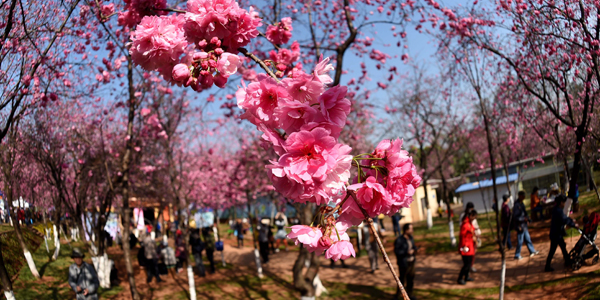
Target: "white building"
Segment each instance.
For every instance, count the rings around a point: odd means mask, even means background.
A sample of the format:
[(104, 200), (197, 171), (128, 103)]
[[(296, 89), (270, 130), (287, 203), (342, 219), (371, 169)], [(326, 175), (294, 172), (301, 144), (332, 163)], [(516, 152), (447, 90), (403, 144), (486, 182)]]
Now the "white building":
[[(470, 202), (472, 202), (476, 211), (480, 213), (492, 212), (493, 198), (493, 192), (492, 179), (485, 180), (466, 183), (458, 187), (455, 192), (461, 195), (463, 204)], [(497, 194), (499, 203), (502, 203), (502, 195), (508, 194), (509, 187), (514, 200), (518, 191), (518, 173), (508, 175), (508, 178), (509, 186), (507, 185), (507, 180), (506, 176), (500, 176), (496, 178)], [(509, 204), (512, 208), (512, 203)]]

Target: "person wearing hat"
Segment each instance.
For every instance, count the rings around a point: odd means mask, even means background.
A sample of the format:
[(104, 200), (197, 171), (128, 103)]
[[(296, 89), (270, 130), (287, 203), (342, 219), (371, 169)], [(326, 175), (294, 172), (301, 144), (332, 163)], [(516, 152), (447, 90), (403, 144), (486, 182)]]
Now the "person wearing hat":
[(71, 258), (75, 261), (69, 268), (69, 273), (68, 282), (76, 294), (76, 300), (99, 300), (97, 290), (99, 286), (99, 281), (98, 276), (93, 266), (83, 261), (84, 255), (82, 251), (78, 248), (73, 248)]

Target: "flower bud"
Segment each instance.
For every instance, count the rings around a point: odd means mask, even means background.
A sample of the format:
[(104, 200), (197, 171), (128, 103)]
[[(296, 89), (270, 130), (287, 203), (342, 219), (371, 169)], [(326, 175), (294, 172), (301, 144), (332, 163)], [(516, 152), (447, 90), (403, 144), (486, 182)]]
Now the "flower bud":
[(226, 77), (219, 73), (214, 78), (214, 84), (220, 88), (224, 88), (226, 84), (228, 79)]
[(178, 64), (176, 65), (175, 65), (172, 71), (172, 76), (174, 81), (181, 82), (186, 82), (190, 76), (190, 71), (188, 66), (184, 64)]
[(319, 239), (318, 245), (321, 247), (327, 248), (331, 246), (333, 244), (333, 240), (328, 236), (322, 236), (321, 239)]
[(204, 39), (198, 43), (199, 47), (199, 48), (203, 49), (204, 48), (208, 45), (207, 41)]
[(202, 89), (206, 89), (210, 88), (213, 84), (214, 81), (213, 78), (212, 74), (208, 74), (200, 77), (200, 84), (202, 88)]

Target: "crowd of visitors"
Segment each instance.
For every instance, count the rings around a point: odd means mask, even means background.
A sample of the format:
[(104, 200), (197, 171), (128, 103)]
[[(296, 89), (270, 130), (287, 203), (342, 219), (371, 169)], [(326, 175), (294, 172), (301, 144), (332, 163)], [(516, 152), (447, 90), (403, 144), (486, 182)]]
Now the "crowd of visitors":
[[(169, 244), (166, 238), (159, 242), (154, 238), (152, 226), (148, 225), (146, 234), (140, 240), (132, 233), (128, 246), (136, 247), (139, 241), (138, 261), (143, 266), (147, 275), (147, 283), (151, 283), (154, 278), (158, 284), (162, 282), (161, 275), (175, 275), (185, 269), (188, 263), (189, 254), (193, 257), (195, 273), (201, 277), (215, 273), (214, 251), (219, 247), (212, 227), (190, 229), (189, 238), (187, 245), (183, 232), (177, 228), (174, 232), (173, 248)], [(536, 189), (531, 194), (531, 219), (525, 207), (524, 200), (526, 195), (524, 191), (520, 191), (514, 205), (510, 205), (510, 195), (504, 195), (500, 211), (502, 242), (506, 249), (512, 250), (511, 232), (516, 232), (516, 243), (514, 259), (522, 260), (521, 249), (524, 243), (528, 250), (531, 258), (539, 253), (534, 246), (529, 233), (529, 224), (535, 219), (544, 219), (544, 211)], [(273, 224), (269, 218), (254, 219), (254, 226), (250, 226), (245, 220), (238, 219), (231, 223), (231, 231), (236, 237), (238, 249), (244, 248), (244, 238), (247, 231), (254, 229), (252, 233), (263, 263), (268, 263), (270, 255), (278, 252), (282, 243), (287, 252), (286, 229), (289, 225), (285, 214), (280, 212), (275, 216)], [(401, 282), (411, 300), (416, 299), (414, 292), (415, 275), (418, 267), (416, 258), (418, 249), (413, 236), (414, 231), (412, 223), (400, 224), (400, 213), (391, 217), (395, 235), (394, 248)], [(458, 249), (462, 262), (457, 281), (461, 286), (475, 279), (470, 274), (476, 271), (474, 264), (477, 250), (481, 245), (482, 236), (473, 202), (465, 203), (465, 210), (460, 216), (460, 224)], [(551, 224), (549, 233), (550, 241), (550, 249), (546, 260), (545, 271), (549, 272), (554, 271), (551, 265), (557, 246), (561, 249), (565, 265), (570, 267), (571, 261), (564, 239), (566, 225), (578, 229), (577, 224), (565, 214), (564, 210), (567, 197), (561, 194), (553, 195), (554, 206), (547, 217), (551, 217)], [(74, 262), (69, 269), (69, 284), (75, 292), (78, 300), (83, 299), (88, 300), (97, 299), (98, 279), (93, 266), (83, 262), (83, 253), (75, 247), (72, 254)], [(375, 273), (379, 268), (377, 242), (369, 227), (364, 223), (358, 227), (362, 240), (357, 246), (367, 251), (371, 273)], [(383, 239), (383, 219), (374, 218), (373, 227), (379, 236)], [(210, 265), (207, 271), (204, 263), (203, 253)], [(401, 294), (398, 288), (395, 298), (400, 300)], [(346, 263), (341, 259), (342, 266), (346, 268)], [(336, 264), (331, 260), (332, 267)]]

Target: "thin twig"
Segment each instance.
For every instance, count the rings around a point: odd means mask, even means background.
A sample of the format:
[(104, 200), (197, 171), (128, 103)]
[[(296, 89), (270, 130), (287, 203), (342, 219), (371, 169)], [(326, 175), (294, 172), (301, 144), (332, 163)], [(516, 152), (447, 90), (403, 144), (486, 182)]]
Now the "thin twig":
[(243, 48), (238, 48), (238, 52), (239, 51), (247, 57), (251, 59), (260, 65), (266, 72), (266, 73), (278, 82), (279, 82), (279, 80), (276, 76), (271, 70), (265, 63), (265, 62), (260, 59), (246, 49), (242, 47)]
[(264, 33), (260, 32), (259, 31), (259, 35), (264, 38), (268, 40), (267, 41), (273, 45), (275, 49), (280, 50), (281, 48), (280, 46), (270, 41)]
[(357, 205), (361, 210), (367, 222), (372, 233), (383, 256), (383, 258), (391, 272), (396, 282), (398, 287), (402, 294), (404, 300), (410, 300), (410, 299), (405, 290), (397, 274), (396, 273), (386, 252), (379, 236), (373, 225), (373, 221), (368, 215), (366, 211), (360, 205), (353, 191), (348, 191), (348, 194), (352, 196)]
[(341, 208), (348, 198), (349, 198), (350, 194), (347, 194), (345, 198), (335, 207), (333, 209), (326, 217), (328, 217), (332, 215)]

